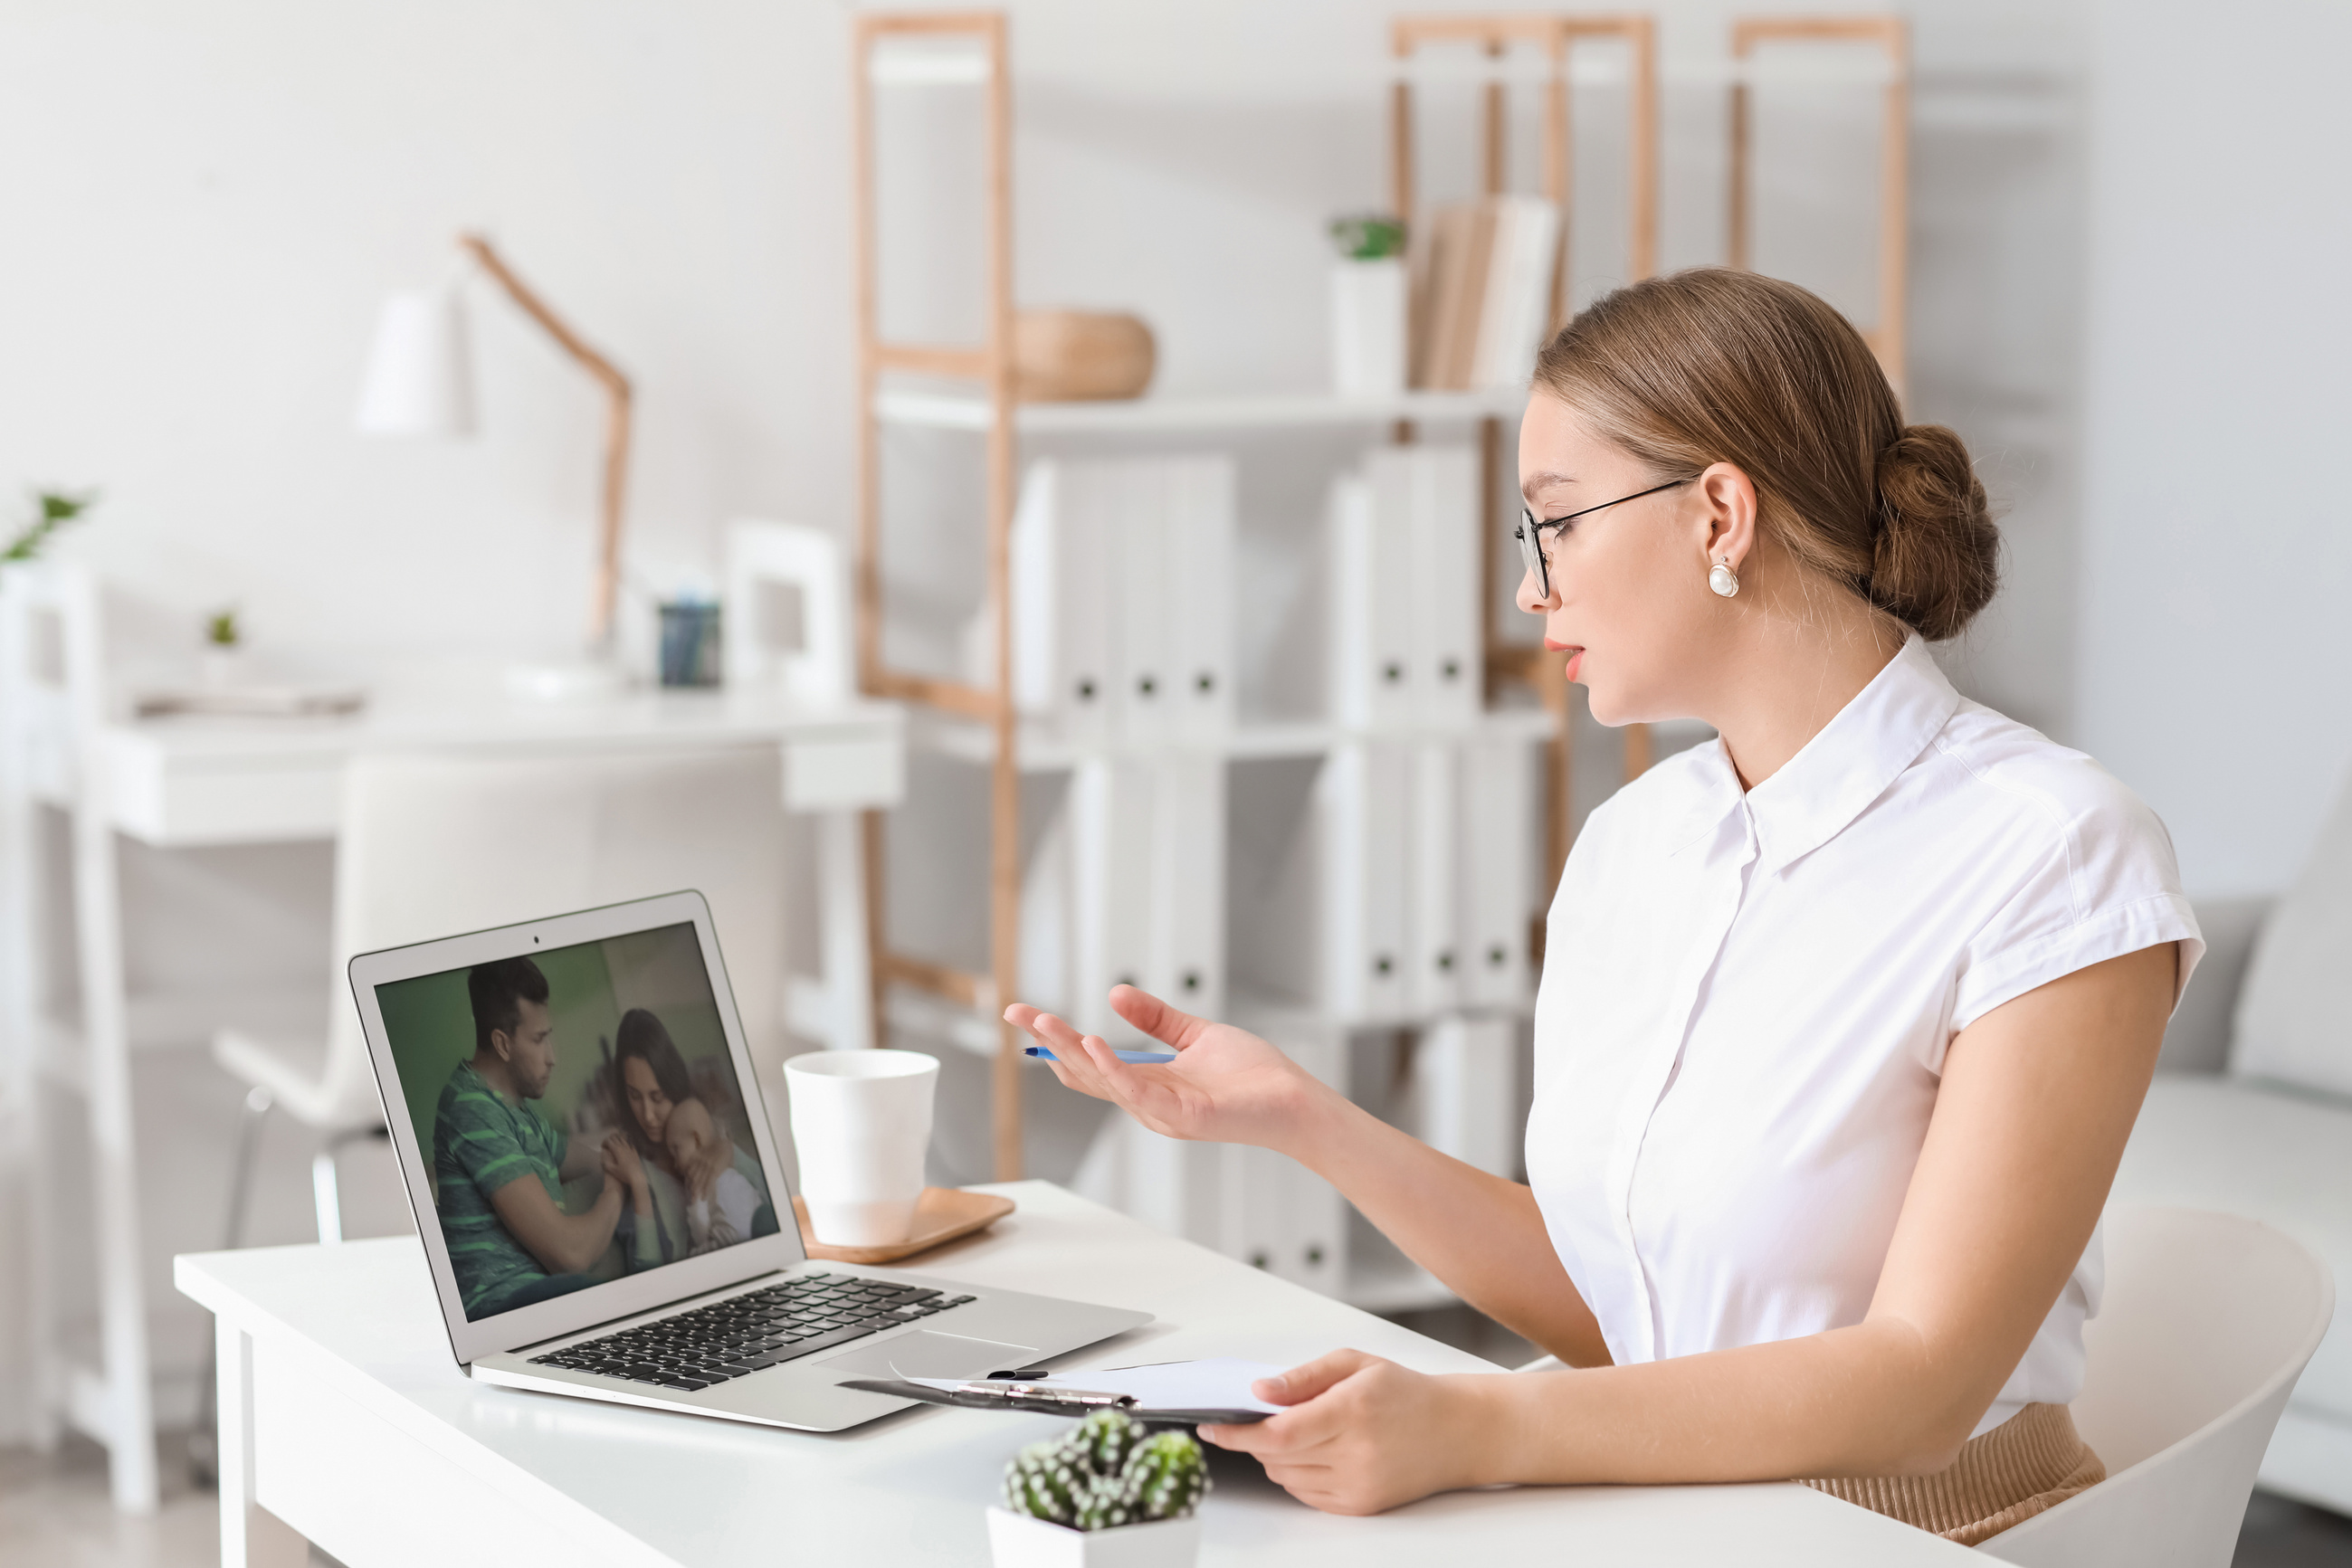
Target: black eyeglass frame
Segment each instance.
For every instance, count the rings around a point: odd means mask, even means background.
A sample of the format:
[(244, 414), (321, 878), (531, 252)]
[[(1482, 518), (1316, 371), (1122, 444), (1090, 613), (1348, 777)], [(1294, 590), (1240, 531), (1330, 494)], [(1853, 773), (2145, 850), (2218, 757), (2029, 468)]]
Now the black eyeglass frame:
[(1538, 537), (1544, 529), (1559, 529), (1577, 519), (1608, 508), (1694, 482), (1691, 477), (1664, 483), (1556, 518), (1537, 521), (1529, 507), (1522, 507), (1522, 523), (1515, 528), (1513, 537), (1518, 543), (1526, 570), (1538, 576), (1542, 600), (1548, 601), (1552, 595), (1549, 579), (1548, 553)]

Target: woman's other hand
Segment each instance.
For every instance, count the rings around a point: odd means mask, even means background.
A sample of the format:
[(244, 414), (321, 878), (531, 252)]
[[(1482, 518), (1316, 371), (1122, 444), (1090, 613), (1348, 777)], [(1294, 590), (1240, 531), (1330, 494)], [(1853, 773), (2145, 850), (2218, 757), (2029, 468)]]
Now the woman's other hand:
[(1271, 1479), (1301, 1500), (1327, 1512), (1359, 1515), (1379, 1512), (1439, 1491), (1483, 1484), (1477, 1470), (1484, 1430), (1469, 1378), (1431, 1376), (1356, 1350), (1341, 1350), (1252, 1385), (1256, 1398), (1290, 1407), (1257, 1424), (1201, 1426), (1198, 1436), (1218, 1447), (1256, 1456)]
[(1059, 1018), (1018, 1002), (1005, 1009), (1004, 1018), (1055, 1053), (1049, 1066), (1064, 1085), (1118, 1104), (1155, 1133), (1181, 1139), (1252, 1144), (1289, 1152), (1304, 1111), (1328, 1090), (1271, 1043), (1238, 1028), (1194, 1018), (1133, 987), (1121, 985), (1108, 994), (1112, 1007), (1129, 1024), (1177, 1051), (1176, 1061), (1166, 1064), (1125, 1064), (1100, 1037), (1082, 1036)]

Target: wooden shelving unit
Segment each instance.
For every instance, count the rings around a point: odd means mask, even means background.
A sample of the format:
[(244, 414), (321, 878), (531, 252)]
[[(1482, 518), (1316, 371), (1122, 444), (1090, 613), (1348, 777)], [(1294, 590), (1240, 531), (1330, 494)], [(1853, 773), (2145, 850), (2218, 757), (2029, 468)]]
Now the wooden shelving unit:
[(1780, 43), (1846, 43), (1874, 46), (1885, 54), (1888, 72), (1883, 87), (1879, 192), (1878, 320), (1863, 331), (1899, 396), (1906, 393), (1908, 196), (1909, 54), (1906, 23), (1895, 16), (1751, 17), (1736, 18), (1731, 40), (1736, 70), (1730, 90), (1729, 265), (1745, 270), (1752, 265), (1754, 214), (1752, 153), (1754, 111), (1748, 71), (1759, 46)]
[[(1472, 47), (1499, 68), (1514, 47), (1535, 49), (1544, 63), (1537, 79), (1497, 70), (1480, 84), (1480, 190), (1492, 196), (1510, 190), (1510, 94), (1515, 86), (1537, 86), (1543, 99), (1537, 186), (1561, 214), (1549, 313), (1550, 330), (1564, 325), (1569, 314), (1570, 240), (1575, 212), (1571, 65), (1576, 48), (1586, 43), (1618, 43), (1630, 52), (1626, 135), (1630, 205), (1626, 277), (1634, 281), (1656, 271), (1658, 215), (1657, 71), (1654, 23), (1649, 16), (1527, 13), (1398, 17), (1391, 25), (1391, 51), (1400, 68), (1391, 93), (1391, 198), (1411, 232), (1419, 214), (1412, 65), (1425, 49)], [(1532, 684), (1553, 716), (1545, 816), (1548, 875), (1555, 882), (1567, 856), (1573, 826), (1573, 727), (1569, 686), (1558, 659), (1499, 636), (1491, 586), (1500, 571), (1504, 518), (1489, 516), (1480, 531), (1486, 680), (1489, 693), (1512, 681)], [(1483, 513), (1506, 488), (1500, 417), (1480, 421)], [(1654, 740), (1647, 726), (1634, 724), (1625, 731), (1625, 777), (1638, 776), (1654, 759)], [(1411, 439), (1410, 423), (1400, 423), (1400, 439)]]

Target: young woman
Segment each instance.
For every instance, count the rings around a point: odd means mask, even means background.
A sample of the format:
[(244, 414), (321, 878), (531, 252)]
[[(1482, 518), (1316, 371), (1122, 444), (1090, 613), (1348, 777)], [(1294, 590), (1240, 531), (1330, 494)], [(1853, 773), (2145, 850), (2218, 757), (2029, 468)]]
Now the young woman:
[(1543, 350), (1520, 432), (1526, 574), (1518, 597), (1604, 724), (1696, 717), (1721, 737), (1657, 766), (1591, 814), (1549, 915), (1523, 1186), (1468, 1167), (1370, 1118), (1258, 1039), (1122, 987), (1116, 1010), (1181, 1054), (1168, 1066), (1129, 1066), (1059, 1019), (1017, 1004), (1005, 1016), (1058, 1051), (1057, 1077), (1171, 1136), (1257, 1144), (1302, 1160), (1468, 1302), (1556, 1354), (1564, 1370), (1512, 1376), (1429, 1376), (1343, 1349), (1259, 1385), (1286, 1412), (1258, 1426), (1202, 1428), (1318, 1508), (1369, 1513), (1440, 1490), (1496, 1483), (1709, 1482), (1793, 1478), (1967, 1543), (1983, 1540), (2105, 1476), (2068, 1418), (2102, 1276), (2095, 1226), (2174, 1004), (2202, 947), (2162, 824), (2095, 762), (1957, 695), (1926, 649), (1959, 632), (1994, 591), (1998, 538), (1962, 443), (1944, 427), (1904, 425), (1884, 373), (1850, 324), (1801, 287), (1712, 268), (1642, 282), (1597, 301)]

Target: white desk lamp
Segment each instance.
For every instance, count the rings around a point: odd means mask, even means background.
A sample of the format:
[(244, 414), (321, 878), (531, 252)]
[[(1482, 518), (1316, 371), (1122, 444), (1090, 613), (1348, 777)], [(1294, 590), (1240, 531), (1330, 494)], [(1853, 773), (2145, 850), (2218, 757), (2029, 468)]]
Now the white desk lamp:
[[(461, 235), (460, 248), (604, 389), (607, 399), (600, 514), (600, 552), (593, 587), (587, 658), (579, 664), (510, 665), (507, 683), (513, 695), (547, 698), (602, 695), (625, 684), (614, 645), (631, 413), (631, 386), (626, 377), (553, 313), (479, 235)], [(355, 416), (358, 431), (373, 435), (465, 439), (475, 434), (472, 370), (459, 294), (470, 268), (436, 291), (396, 293), (383, 306)]]

